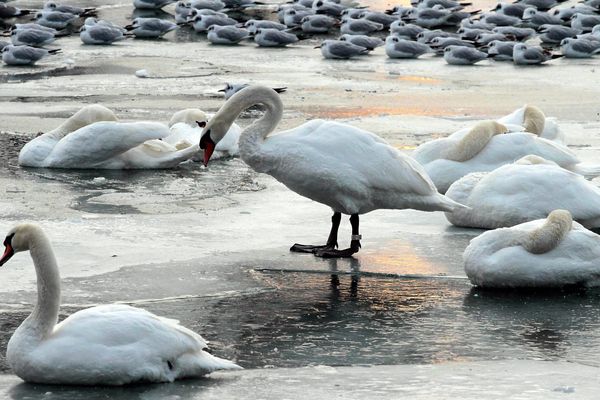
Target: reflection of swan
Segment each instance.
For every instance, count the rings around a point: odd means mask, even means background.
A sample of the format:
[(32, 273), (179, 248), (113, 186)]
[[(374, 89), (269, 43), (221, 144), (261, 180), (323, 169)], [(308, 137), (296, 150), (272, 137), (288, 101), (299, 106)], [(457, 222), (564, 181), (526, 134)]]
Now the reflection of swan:
[(18, 376), (29, 382), (57, 384), (98, 384), (119, 385), (138, 381), (169, 382), (179, 378), (201, 376), (218, 369), (239, 369), (233, 362), (215, 357), (204, 351), (206, 344), (202, 337), (172, 320), (160, 317), (144, 310), (124, 305), (103, 305), (76, 312), (60, 323), (56, 325), (60, 304), (60, 281), (57, 264), (49, 241), (40, 228), (33, 225), (23, 224), (10, 231), (4, 242), (6, 249), (0, 260), (0, 266), (7, 262), (14, 253), (29, 250), (36, 269), (38, 292), (38, 301), (32, 313), (18, 328), (9, 341), (6, 355), (8, 363)]
[(560, 144), (540, 137), (534, 134), (525, 132), (517, 132), (505, 133), (510, 130), (500, 123), (488, 121), (479, 123), (470, 130), (464, 133), (460, 131), (446, 138), (433, 140), (420, 145), (413, 154), (414, 158), (422, 164), (440, 192), (444, 194), (452, 183), (469, 173), (491, 171), (501, 166), (515, 161), (530, 154), (536, 155), (552, 161), (564, 168), (589, 178), (600, 175), (600, 166), (594, 165), (590, 166), (582, 165), (575, 155), (566, 147)]
[[(202, 159), (202, 153), (197, 146), (201, 138), (202, 130), (211, 116), (198, 109), (186, 109), (175, 113), (168, 124), (171, 129), (171, 134), (162, 140), (178, 148), (184, 148), (190, 146), (196, 146), (198, 149), (198, 155), (194, 156), (194, 160), (198, 161)], [(222, 140), (216, 146), (212, 159), (235, 156), (239, 153), (239, 147), (238, 143), (240, 134), (242, 130), (239, 125), (233, 123)]]
[(19, 165), (29, 167), (96, 169), (137, 169), (172, 168), (189, 159), (198, 151), (199, 146), (195, 145), (179, 149), (160, 140), (170, 135), (169, 129), (163, 124), (151, 122), (138, 122), (126, 123), (116, 122), (116, 118), (111, 111), (101, 105), (89, 105), (80, 110), (57, 128), (34, 139), (25, 145), (19, 155)]
[(511, 288), (534, 287), (599, 286), (600, 267), (598, 263), (600, 256), (600, 237), (572, 220), (570, 213), (564, 210), (554, 210), (546, 219), (529, 222), (509, 228), (504, 228), (486, 232), (472, 240), (463, 255), (466, 273), (473, 284), (484, 287)]
[[(348, 257), (360, 249), (359, 215), (378, 209), (396, 209), (413, 208), (427, 211), (442, 210), (450, 211), (459, 206), (438, 193), (420, 165), (409, 157), (405, 156), (374, 134), (352, 126), (324, 120), (314, 120), (293, 129), (270, 135), (282, 117), (283, 105), (275, 90), (260, 86), (250, 86), (232, 96), (205, 127), (200, 143), (207, 164), (215, 148), (239, 114), (249, 107), (260, 103), (266, 110), (265, 115), (244, 130), (240, 137), (240, 155), (244, 162), (258, 172), (268, 173), (294, 191), (306, 197), (329, 206), (333, 209), (332, 227), (326, 246), (294, 245), (291, 250), (309, 252), (328, 257)], [(335, 250), (341, 213), (351, 214), (352, 234), (351, 248), (343, 250)]]
[(566, 209), (572, 214), (573, 218), (588, 228), (600, 228), (600, 189), (579, 175), (558, 166), (554, 163), (535, 156), (527, 156), (513, 164), (505, 165), (489, 173), (481, 172), (468, 174), (452, 184), (446, 193), (448, 197), (470, 207), (447, 214), (447, 218), (453, 225), (491, 229), (510, 226), (545, 217), (554, 209)]

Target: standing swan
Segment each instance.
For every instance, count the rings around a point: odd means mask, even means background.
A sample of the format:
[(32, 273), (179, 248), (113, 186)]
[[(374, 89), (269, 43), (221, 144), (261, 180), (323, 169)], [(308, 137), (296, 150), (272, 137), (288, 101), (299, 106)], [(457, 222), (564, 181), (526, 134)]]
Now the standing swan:
[[(251, 106), (261, 104), (266, 110), (265, 115), (244, 130), (239, 139), (240, 155), (243, 161), (256, 171), (269, 174), (300, 195), (329, 206), (333, 209), (332, 226), (327, 242), (324, 246), (293, 245), (291, 251), (310, 252), (322, 257), (348, 257), (360, 250), (359, 215), (378, 209), (399, 209), (412, 208), (427, 211), (450, 211), (462, 206), (438, 193), (435, 187), (421, 166), (409, 157), (405, 156), (374, 134), (349, 125), (323, 120), (313, 120), (293, 129), (269, 135), (275, 129), (282, 117), (283, 105), (277, 93), (270, 88), (259, 86), (250, 86), (233, 95), (209, 122), (204, 129), (199, 145), (204, 151), (204, 164), (208, 164), (215, 147), (240, 113)], [(352, 237), (350, 248), (337, 251), (337, 235), (342, 213), (351, 215)]]
[(78, 311), (57, 325), (60, 302), (60, 279), (57, 264), (49, 241), (41, 229), (35, 225), (23, 224), (10, 230), (4, 242), (5, 250), (0, 260), (1, 267), (17, 252), (29, 250), (35, 266), (37, 276), (38, 300), (31, 314), (16, 330), (8, 344), (6, 357), (9, 365), (18, 376), (28, 382), (52, 384), (103, 385), (121, 385), (139, 381), (158, 382), (171, 382), (178, 378), (202, 376), (219, 369), (241, 369), (233, 362), (215, 357), (205, 351), (207, 344), (201, 336), (170, 319), (162, 318), (144, 310), (125, 305), (103, 305)]

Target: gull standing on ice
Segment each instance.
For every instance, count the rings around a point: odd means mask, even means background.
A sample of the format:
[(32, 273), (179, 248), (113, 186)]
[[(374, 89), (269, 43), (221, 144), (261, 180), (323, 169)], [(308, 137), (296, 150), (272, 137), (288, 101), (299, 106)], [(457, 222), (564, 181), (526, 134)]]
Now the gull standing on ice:
[(299, 41), (299, 39), (296, 35), (286, 32), (280, 31), (276, 29), (261, 29), (263, 28), (257, 30), (253, 40), (260, 46), (263, 47), (283, 47), (289, 44), (295, 43)]
[(562, 55), (557, 55), (550, 52), (542, 49), (538, 47), (530, 47), (522, 43), (520, 43), (514, 46), (513, 55), (513, 60), (514, 64), (519, 65), (533, 65), (540, 64), (553, 59), (562, 57)]
[(389, 58), (417, 58), (422, 55), (428, 53), (432, 53), (434, 52), (428, 45), (421, 43), (399, 38), (395, 36), (387, 36), (385, 44), (385, 51)]
[(225, 26), (213, 25), (208, 28), (208, 32), (207, 37), (208, 41), (214, 44), (223, 44), (228, 45), (237, 44), (241, 41), (249, 37), (249, 32), (245, 29), (238, 28), (234, 26)]
[(339, 40), (349, 42), (355, 45), (363, 47), (369, 50), (373, 50), (377, 47), (382, 46), (385, 42), (381, 39), (376, 37), (372, 37), (365, 35), (355, 35), (345, 34), (340, 36)]
[(565, 38), (560, 43), (562, 53), (565, 57), (570, 58), (589, 58), (596, 54), (600, 53), (600, 41), (594, 41), (585, 39), (581, 39)]
[(177, 24), (157, 18), (135, 18), (130, 25), (126, 26), (125, 28), (139, 38), (159, 38), (171, 31), (177, 29)]

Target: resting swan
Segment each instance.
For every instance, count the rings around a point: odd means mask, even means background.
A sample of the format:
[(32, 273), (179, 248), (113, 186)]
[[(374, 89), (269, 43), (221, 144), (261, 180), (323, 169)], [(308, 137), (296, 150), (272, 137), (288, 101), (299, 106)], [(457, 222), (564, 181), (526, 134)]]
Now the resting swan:
[(449, 222), (458, 226), (492, 229), (511, 226), (544, 217), (554, 209), (567, 209), (576, 220), (589, 229), (600, 228), (600, 189), (579, 175), (560, 167), (555, 163), (537, 156), (529, 155), (512, 164), (502, 166), (490, 172), (471, 173), (454, 182), (446, 192), (446, 196), (471, 208), (457, 210), (446, 215)]
[(30, 251), (37, 274), (38, 300), (31, 314), (17, 329), (9, 341), (6, 356), (9, 365), (17, 376), (28, 382), (54, 384), (101, 385), (121, 385), (139, 381), (160, 382), (170, 382), (180, 378), (202, 376), (219, 369), (241, 369), (233, 362), (215, 357), (205, 351), (207, 344), (201, 336), (179, 324), (174, 320), (160, 317), (141, 309), (125, 305), (103, 305), (78, 311), (57, 325), (60, 302), (60, 279), (57, 264), (49, 240), (39, 227), (31, 224), (22, 224), (10, 230), (4, 242), (5, 250), (0, 260), (0, 266), (4, 264), (17, 252)]
[(536, 155), (552, 161), (564, 168), (589, 178), (593, 178), (600, 175), (600, 166), (596, 165), (587, 166), (580, 163), (576, 156), (567, 147), (555, 142), (541, 138), (534, 134), (525, 132), (509, 132), (507, 127), (495, 121), (485, 121), (477, 124), (465, 134), (459, 135), (454, 134), (449, 137), (430, 141), (419, 146), (412, 155), (422, 165), (433, 181), (440, 192), (445, 193), (452, 183), (471, 172), (480, 172), (491, 171), (503, 165), (511, 163), (530, 154)]
[(524, 131), (538, 135), (540, 137), (557, 142), (561, 144), (565, 144), (565, 135), (559, 128), (555, 118), (547, 118), (540, 109), (534, 106), (526, 105), (497, 120), (497, 122), (507, 125), (518, 125), (522, 126)]
[[(437, 193), (434, 185), (418, 163), (398, 151), (374, 134), (349, 125), (323, 120), (313, 120), (293, 129), (272, 134), (282, 117), (283, 105), (277, 93), (270, 88), (259, 86), (249, 86), (236, 93), (227, 101), (205, 127), (199, 144), (204, 151), (204, 163), (208, 164), (216, 144), (220, 141), (239, 114), (253, 105), (262, 105), (266, 110), (265, 114), (242, 132), (239, 142), (241, 159), (256, 171), (269, 174), (292, 190), (301, 195), (333, 208), (332, 226), (326, 246), (293, 245), (292, 251), (311, 252), (324, 257), (349, 257), (360, 249), (359, 215), (378, 209), (396, 209), (413, 208), (426, 211), (442, 210), (450, 211), (462, 206)], [(342, 213), (351, 215), (352, 237), (350, 248), (336, 251), (338, 230)]]
[(545, 219), (536, 220), (508, 228), (503, 228), (485, 232), (472, 240), (463, 255), (466, 274), (472, 283), (479, 286), (493, 288), (524, 288), (582, 286), (590, 287), (600, 285), (600, 267), (600, 237), (572, 220), (570, 213), (565, 210), (555, 210)]
[(57, 128), (34, 139), (25, 145), (19, 153), (18, 164), (25, 167), (94, 169), (153, 169), (172, 168), (189, 159), (199, 151), (197, 143), (180, 149), (159, 139), (167, 138), (171, 133), (167, 126), (153, 122), (136, 122), (126, 123), (118, 122), (113, 112), (99, 104), (84, 107)]
[[(186, 109), (175, 113), (169, 123), (171, 134), (162, 140), (178, 148), (190, 146), (194, 145), (197, 146), (200, 140), (202, 131), (211, 116), (198, 109)], [(235, 156), (239, 154), (239, 137), (242, 130), (240, 126), (234, 123), (228, 131), (225, 136), (216, 146), (212, 159), (215, 159)], [(193, 157), (194, 161), (201, 161), (203, 156), (201, 151), (198, 146), (198, 153)]]

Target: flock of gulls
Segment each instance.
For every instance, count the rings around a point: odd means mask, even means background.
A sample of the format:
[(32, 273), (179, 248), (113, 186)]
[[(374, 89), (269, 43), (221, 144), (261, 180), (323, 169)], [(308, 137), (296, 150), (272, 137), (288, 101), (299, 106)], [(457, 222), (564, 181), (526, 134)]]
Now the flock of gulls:
[[(500, 3), (488, 12), (465, 10), (472, 4), (455, 0), (412, 0), (412, 7), (396, 6), (385, 12), (374, 11), (351, 0), (299, 0), (277, 5), (268, 5), (251, 0), (134, 0), (135, 9), (142, 11), (158, 10), (175, 3), (173, 20), (150, 17), (134, 17), (129, 25), (123, 27), (96, 17), (101, 10), (68, 6), (51, 0), (46, 2), (41, 10), (22, 10), (0, 1), (0, 20), (12, 42), (0, 42), (3, 62), (8, 65), (31, 65), (46, 56), (57, 53), (59, 49), (44, 49), (60, 37), (79, 32), (82, 43), (92, 45), (109, 45), (129, 38), (158, 39), (177, 29), (191, 29), (205, 36), (210, 43), (218, 45), (236, 45), (252, 39), (259, 47), (283, 47), (319, 35), (331, 35), (339, 38), (322, 40), (317, 47), (326, 59), (347, 59), (366, 55), (383, 45), (388, 58), (417, 58), (426, 54), (441, 55), (449, 65), (471, 65), (487, 59), (513, 62), (518, 65), (540, 64), (558, 57), (589, 58), (600, 52), (600, 0), (588, 0), (568, 7), (561, 4), (564, 0), (520, 0), (514, 3)], [(254, 19), (247, 12), (258, 7), (273, 9), (277, 19)]]
[[(274, 133), (283, 115), (282, 88), (276, 90), (258, 85), (228, 85), (224, 90), (227, 101), (213, 117), (197, 109), (180, 110), (166, 123), (146, 121), (122, 122), (106, 106), (87, 105), (57, 127), (31, 140), (19, 151), (19, 166), (38, 168), (143, 169), (175, 168), (185, 162), (208, 162), (220, 156), (239, 156), (253, 170), (270, 175), (294, 192), (332, 208), (331, 229), (324, 245), (294, 244), (289, 250), (324, 257), (352, 257), (361, 247), (359, 216), (378, 209), (410, 209), (445, 212), (448, 221), (458, 227), (489, 229), (471, 241), (463, 254), (466, 274), (473, 284), (490, 288), (587, 287), (600, 285), (600, 237), (591, 230), (600, 229), (600, 189), (588, 180), (600, 176), (600, 165), (584, 165), (566, 145), (559, 123), (534, 106), (525, 106), (497, 119), (477, 122), (444, 138), (424, 143), (408, 156), (374, 134), (345, 123), (316, 119), (289, 130)], [(227, 14), (264, 6), (251, 0), (195, 0), (176, 3), (176, 22), (153, 18), (135, 18), (126, 28), (95, 18), (98, 11), (47, 2), (39, 13), (18, 9), (0, 2), (0, 14), (13, 43), (3, 46), (3, 61), (8, 64), (31, 64), (56, 50), (43, 49), (62, 35), (78, 32), (83, 43), (107, 45), (129, 37), (158, 38), (185, 25), (204, 33), (211, 43), (233, 45), (250, 38), (260, 46), (283, 46), (297, 42), (305, 35), (341, 32), (340, 40), (324, 40), (319, 47), (326, 58), (346, 58), (362, 55), (385, 43), (386, 54), (394, 58), (414, 58), (426, 53), (442, 54), (449, 64), (471, 64), (490, 57), (522, 64), (542, 63), (555, 55), (530, 43), (540, 40), (544, 47), (559, 46), (566, 57), (590, 57), (600, 48), (600, 0), (590, 0), (569, 8), (556, 8), (556, 0), (525, 0), (514, 4), (501, 3), (492, 12), (466, 11), (453, 0), (422, 0), (410, 7), (397, 6), (385, 13), (326, 0), (300, 0), (278, 6), (278, 21), (249, 19), (241, 23)], [(204, 338), (173, 321), (127, 305), (103, 305), (76, 312), (57, 325), (60, 302), (60, 276), (50, 242), (39, 226), (21, 223), (6, 235), (0, 267), (16, 253), (29, 251), (35, 265), (38, 282), (38, 301), (34, 310), (10, 338), (6, 358), (13, 371), (25, 381), (56, 384), (119, 385), (141, 381), (162, 382), (204, 375), (219, 369), (240, 369), (235, 363), (209, 354)], [(342, 214), (349, 215), (352, 228), (350, 246), (338, 250), (338, 233)], [(234, 123), (241, 112), (258, 105), (265, 114), (244, 129)], [(174, 2), (167, 0), (134, 0), (139, 9), (158, 9)], [(33, 14), (36, 22), (12, 23)], [(390, 33), (384, 42), (379, 32)]]

